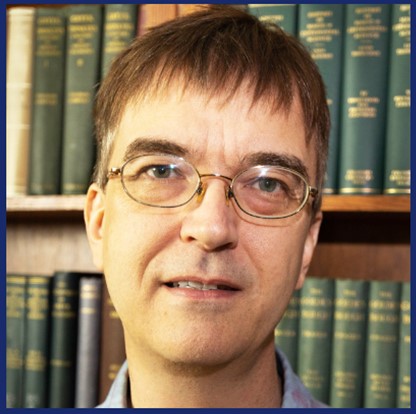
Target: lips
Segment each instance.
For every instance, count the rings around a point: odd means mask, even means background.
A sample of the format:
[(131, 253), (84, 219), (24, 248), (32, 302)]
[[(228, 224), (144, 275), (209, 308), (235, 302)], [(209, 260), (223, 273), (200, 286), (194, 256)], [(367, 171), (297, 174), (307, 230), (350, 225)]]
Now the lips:
[(218, 284), (210, 283), (205, 283), (197, 281), (187, 280), (181, 280), (179, 281), (169, 282), (165, 285), (171, 288), (182, 288), (200, 290), (204, 291), (217, 290), (224, 290), (234, 291), (239, 290), (231, 286), (222, 283)]

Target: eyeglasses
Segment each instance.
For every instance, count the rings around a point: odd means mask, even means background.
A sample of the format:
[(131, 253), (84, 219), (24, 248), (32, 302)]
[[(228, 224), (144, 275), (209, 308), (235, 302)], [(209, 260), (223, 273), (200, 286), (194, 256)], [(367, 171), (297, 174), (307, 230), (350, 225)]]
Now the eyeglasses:
[(261, 165), (252, 167), (242, 171), (232, 178), (219, 174), (200, 174), (194, 166), (181, 157), (169, 155), (160, 155), (155, 154), (138, 156), (128, 160), (120, 167), (114, 167), (109, 170), (107, 178), (121, 177), (121, 182), (124, 190), (129, 197), (142, 205), (159, 208), (174, 208), (182, 206), (191, 201), (196, 194), (201, 200), (206, 188), (201, 179), (218, 178), (230, 183), (225, 191), (226, 200), (234, 199), (235, 203), (242, 211), (250, 216), (263, 219), (282, 219), (299, 213), (307, 203), (309, 196), (316, 197), (318, 190), (310, 186), (302, 175), (294, 170), (278, 166)]

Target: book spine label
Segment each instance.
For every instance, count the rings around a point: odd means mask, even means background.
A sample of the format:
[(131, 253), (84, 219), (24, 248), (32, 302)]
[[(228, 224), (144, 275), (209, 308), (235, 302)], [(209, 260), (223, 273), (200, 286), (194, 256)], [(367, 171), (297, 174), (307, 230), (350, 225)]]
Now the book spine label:
[(29, 195), (59, 194), (63, 107), (63, 99), (65, 64), (65, 44), (66, 22), (63, 8), (37, 8), (35, 23), (35, 38), (32, 113), (32, 123), (29, 168)]
[(410, 283), (408, 282), (402, 285), (401, 301), (400, 306), (400, 324), (399, 343), (398, 366), (397, 402), (397, 408), (410, 408), (411, 400), (410, 385), (411, 387), (411, 364), (410, 353), (411, 333), (410, 324), (411, 320), (410, 307)]
[(300, 307), (299, 335), (298, 350), (298, 374), (313, 396), (320, 401), (328, 403), (329, 399), (330, 379), (330, 370), (332, 338), (333, 298), (334, 280), (307, 277), (301, 292)]
[(331, 118), (331, 126), (329, 142), (329, 149), (326, 174), (324, 186), (324, 193), (329, 194), (337, 193), (338, 182), (339, 133), (341, 96), (341, 82), (343, 59), (344, 4), (299, 4), (299, 32), (298, 37), (310, 51), (312, 57), (318, 66), (326, 87), (327, 93), (327, 100)]
[(54, 274), (52, 292), (50, 352), (49, 391), (49, 408), (70, 408), (74, 406), (75, 379), (77, 340), (78, 307), (79, 293), (79, 279), (76, 274), (61, 272)]
[(338, 408), (362, 408), (363, 396), (363, 388), (365, 357), (367, 313), (368, 289), (368, 282), (355, 280), (335, 280), (335, 293), (333, 325), (332, 362), (331, 366), (332, 376), (330, 395), (330, 406)]
[(389, 48), (390, 4), (364, 5), (348, 4), (346, 8), (346, 17), (343, 98), (340, 161), (340, 194), (380, 194), (383, 187), (386, 101)]
[(47, 276), (29, 276), (27, 282), (26, 331), (26, 338), (24, 380), (24, 408), (47, 408), (47, 403), (49, 344), (49, 337), (50, 333), (49, 326), (50, 293), (51, 277)]
[(392, 14), (392, 25), (389, 88), (387, 106), (386, 159), (384, 189), (384, 194), (410, 194), (410, 100), (411, 90), (410, 79), (411, 27), (410, 4), (394, 4)]
[(7, 335), (6, 386), (6, 404), (7, 408), (22, 408), (23, 391), (22, 387), (23, 381), (24, 352), (25, 332), (25, 313), (26, 277), (22, 275), (7, 275), (6, 286), (6, 292), (7, 296), (6, 301)]
[(400, 309), (400, 283), (396, 282), (372, 281), (369, 290), (368, 318), (367, 342), (364, 393), (364, 408), (394, 408), (396, 403), (397, 361)]
[(297, 22), (298, 4), (248, 4), (248, 12), (258, 17), (260, 21), (272, 23), (280, 27), (285, 31), (290, 34), (295, 35), (297, 34)]
[(67, 47), (66, 60), (66, 79), (64, 113), (63, 152), (61, 186), (62, 194), (82, 194), (86, 192), (92, 175), (95, 153), (95, 147), (93, 133), (92, 112), (95, 92), (100, 70), (101, 32), (102, 10), (100, 5), (81, 5), (68, 7)]

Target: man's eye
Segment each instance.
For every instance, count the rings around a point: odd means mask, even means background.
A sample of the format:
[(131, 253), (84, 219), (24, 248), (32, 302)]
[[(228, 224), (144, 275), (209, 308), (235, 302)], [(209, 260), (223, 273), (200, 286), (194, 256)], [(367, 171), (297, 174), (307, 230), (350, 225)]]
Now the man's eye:
[(154, 166), (147, 169), (146, 173), (154, 178), (162, 178), (160, 179), (172, 177), (170, 176), (175, 172), (175, 168), (171, 166)]
[(281, 184), (278, 180), (271, 178), (265, 177), (263, 178), (259, 178), (257, 181), (257, 185), (260, 190), (263, 191), (271, 193), (281, 189)]

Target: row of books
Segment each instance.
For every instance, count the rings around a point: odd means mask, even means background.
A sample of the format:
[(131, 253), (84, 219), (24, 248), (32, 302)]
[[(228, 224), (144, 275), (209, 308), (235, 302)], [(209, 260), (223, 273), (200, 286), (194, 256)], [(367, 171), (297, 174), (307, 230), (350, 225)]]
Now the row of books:
[[(92, 107), (96, 88), (112, 60), (133, 38), (146, 32), (150, 27), (206, 5), (142, 4), (108, 4), (104, 5), (72, 5), (64, 7), (12, 7), (8, 8), (7, 66), (7, 195), (32, 194), (79, 194), (85, 192), (91, 178), (95, 154), (92, 119)], [(325, 188), (325, 193), (358, 194), (410, 194), (410, 4), (318, 4), (264, 5), (239, 5), (264, 20), (270, 20), (296, 36), (309, 48), (320, 69), (326, 84), (332, 121), (329, 158)]]
[(101, 274), (59, 271), (52, 275), (31, 275), (7, 274), (7, 385), (6, 392), (7, 408), (65, 408), (70, 407), (85, 408), (94, 407), (104, 399), (125, 357), (124, 340), (121, 323), (112, 303)]
[(410, 408), (410, 283), (390, 281), (370, 281), (308, 277), (301, 290), (295, 293), (283, 318), (275, 330), (275, 342), (286, 354), (295, 370), (306, 386), (316, 398), (336, 408)]
[[(301, 291), (296, 291), (284, 316), (275, 329), (275, 341), (288, 357), (294, 369), (315, 397), (335, 407), (343, 408), (376, 407), (380, 408), (410, 407), (410, 283), (376, 281), (342, 280), (308, 277)], [(118, 370), (125, 359), (124, 339), (121, 323), (109, 297), (102, 275), (60, 271), (51, 276), (35, 276), (8, 274), (7, 280), (7, 407), (54, 407), (93, 407), (103, 401)]]

